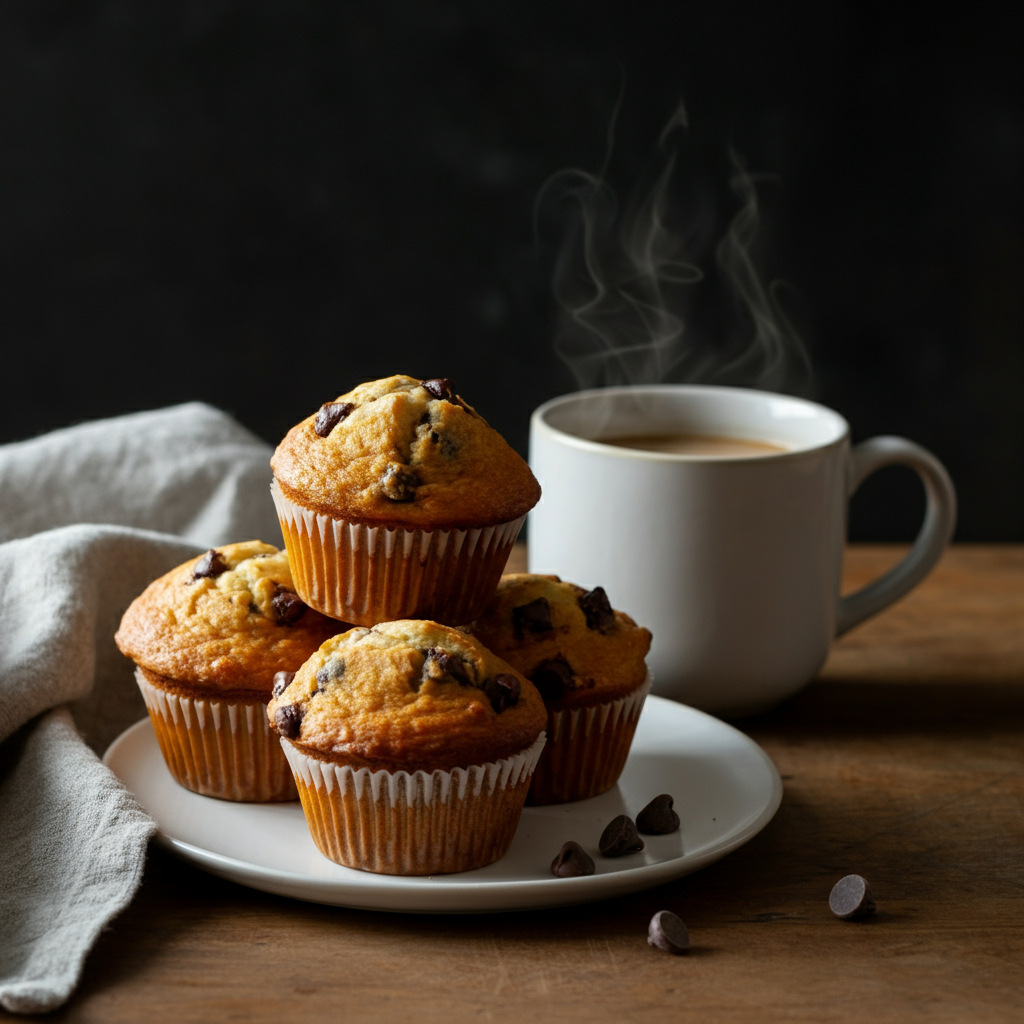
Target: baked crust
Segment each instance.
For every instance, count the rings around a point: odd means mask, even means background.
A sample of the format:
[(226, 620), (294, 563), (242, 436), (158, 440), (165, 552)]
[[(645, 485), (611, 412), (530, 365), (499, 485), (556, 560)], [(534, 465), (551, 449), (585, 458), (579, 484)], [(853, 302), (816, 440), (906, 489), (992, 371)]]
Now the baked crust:
[[(548, 716), (539, 692), (517, 672), (461, 630), (424, 620), (397, 620), (369, 628), (357, 627), (327, 641), (302, 667), (288, 686), (269, 703), (268, 714), (271, 725), (308, 756), (358, 768), (392, 771), (448, 771), (509, 757), (531, 747), (545, 726)], [(502, 705), (514, 678), (517, 699)]]
[[(486, 611), (468, 628), (485, 646), (537, 684), (552, 712), (589, 707), (626, 696), (643, 684), (647, 671), (644, 659), (651, 645), (651, 633), (622, 612), (611, 610), (603, 591), (589, 592), (554, 575), (513, 574), (503, 577)], [(566, 664), (570, 671), (563, 672), (564, 692), (558, 697), (559, 685), (546, 685), (539, 673), (553, 662)], [(548, 679), (555, 683), (559, 677), (548, 669)]]
[[(248, 702), (269, 700), (276, 671), (295, 671), (327, 638), (347, 627), (312, 610), (298, 608), (286, 552), (258, 540), (214, 548), (222, 570), (213, 575), (195, 577), (195, 570), (211, 558), (208, 553), (188, 561), (150, 584), (126, 611), (114, 639), (120, 650), (140, 667), (155, 685), (192, 698)], [(281, 616), (296, 618), (291, 625)]]
[[(418, 529), (462, 529), (489, 526), (518, 519), (538, 502), (541, 489), (526, 463), (493, 428), (444, 383), (431, 391), (417, 378), (399, 375), (361, 385), (328, 404), (346, 410), (330, 428), (324, 427), (322, 409), (289, 430), (270, 461), (280, 488), (290, 500), (312, 511), (366, 525)], [(317, 432), (318, 417), (326, 435)], [(447, 395), (438, 399), (435, 390)]]

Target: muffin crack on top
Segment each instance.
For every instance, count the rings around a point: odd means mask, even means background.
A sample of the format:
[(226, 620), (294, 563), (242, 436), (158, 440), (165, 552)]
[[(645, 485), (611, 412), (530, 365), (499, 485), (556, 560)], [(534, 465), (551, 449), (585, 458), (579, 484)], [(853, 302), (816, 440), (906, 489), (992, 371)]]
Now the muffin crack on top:
[(366, 524), (442, 529), (473, 528), (516, 520), (539, 500), (540, 488), (526, 464), (468, 403), (457, 394), (450, 378), (417, 379), (403, 374), (361, 385), (327, 404), (289, 431), (271, 460), (275, 477), (285, 496), (316, 512)]

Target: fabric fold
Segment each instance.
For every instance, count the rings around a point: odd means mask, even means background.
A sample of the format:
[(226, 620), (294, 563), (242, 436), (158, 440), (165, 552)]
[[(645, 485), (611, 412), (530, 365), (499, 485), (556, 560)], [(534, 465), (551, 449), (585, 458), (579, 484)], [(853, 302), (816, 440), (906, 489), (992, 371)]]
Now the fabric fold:
[(0, 1007), (15, 1013), (52, 1011), (69, 997), (97, 935), (130, 901), (140, 882), (153, 821), (96, 756), (123, 730), (146, 714), (129, 662), (117, 649), (112, 638), (125, 608), (150, 582), (205, 547), (254, 538), (281, 545), (276, 515), (269, 497), (271, 448), (215, 407), (194, 403), (70, 428), (0, 449), (0, 789)]

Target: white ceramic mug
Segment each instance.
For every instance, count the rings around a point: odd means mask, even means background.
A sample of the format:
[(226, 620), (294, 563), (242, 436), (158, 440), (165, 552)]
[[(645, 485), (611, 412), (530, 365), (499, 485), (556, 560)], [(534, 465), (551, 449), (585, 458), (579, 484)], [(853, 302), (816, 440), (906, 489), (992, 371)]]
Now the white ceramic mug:
[[(529, 571), (555, 574), (588, 588), (603, 585), (613, 605), (652, 630), (653, 691), (721, 715), (738, 716), (763, 710), (800, 689), (822, 667), (832, 639), (904, 595), (929, 573), (951, 537), (956, 519), (956, 496), (948, 474), (935, 457), (915, 443), (899, 437), (877, 437), (850, 448), (848, 423), (834, 411), (804, 400), (746, 389), (679, 385), (651, 385), (583, 391), (553, 399), (536, 410), (531, 421), (530, 464), (544, 491), (529, 520)], [(848, 497), (871, 472), (891, 464), (909, 465), (921, 476), (928, 500), (923, 525), (908, 555), (890, 572), (850, 596), (839, 597)], [(600, 438), (668, 434), (725, 436), (779, 444), (782, 452), (744, 457), (698, 456), (665, 453), (601, 444)]]

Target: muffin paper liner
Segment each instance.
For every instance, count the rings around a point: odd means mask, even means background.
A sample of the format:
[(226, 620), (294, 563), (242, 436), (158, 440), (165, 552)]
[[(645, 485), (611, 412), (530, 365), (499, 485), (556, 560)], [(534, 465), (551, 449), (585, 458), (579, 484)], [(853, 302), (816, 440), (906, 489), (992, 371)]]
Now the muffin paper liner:
[(549, 739), (536, 768), (527, 802), (534, 806), (582, 800), (601, 794), (615, 785), (625, 765), (641, 710), (652, 683), (650, 670), (638, 689), (616, 700), (586, 708), (554, 712), (549, 710), (548, 721)]
[(266, 703), (231, 703), (207, 700), (194, 700), (162, 689), (152, 683), (137, 668), (135, 676), (148, 710), (161, 751), (171, 774), (183, 787), (202, 795), (243, 802), (273, 802), (295, 800), (298, 795), (291, 772), (280, 748), (277, 734), (269, 728)]
[(546, 741), (543, 731), (530, 747), (509, 758), (470, 767), (432, 773), (358, 769), (310, 757), (283, 738), (280, 744), (291, 766), (311, 835), (320, 852), (330, 859), (345, 866), (384, 874), (421, 875), (459, 872), (485, 866), (504, 856), (514, 836), (532, 775)]
[(357, 625), (374, 625), (380, 622), (408, 618), (431, 619), (451, 626), (474, 620), (492, 596), (526, 516), (490, 527), (464, 530), (434, 530), (370, 527), (308, 510), (286, 498), (275, 480), (271, 487), (287, 549), (296, 591), (306, 604), (328, 616)]

